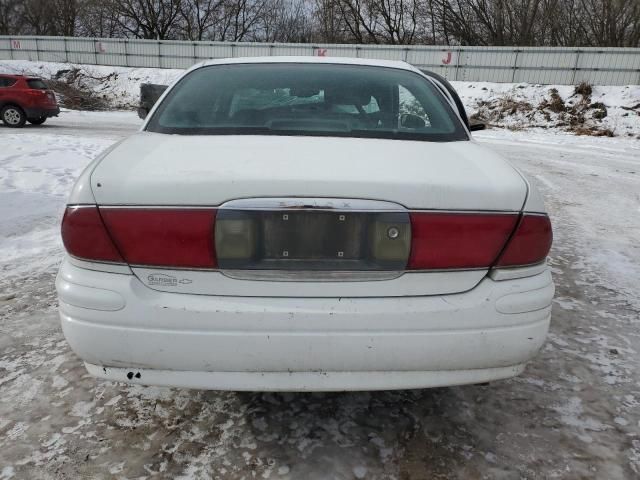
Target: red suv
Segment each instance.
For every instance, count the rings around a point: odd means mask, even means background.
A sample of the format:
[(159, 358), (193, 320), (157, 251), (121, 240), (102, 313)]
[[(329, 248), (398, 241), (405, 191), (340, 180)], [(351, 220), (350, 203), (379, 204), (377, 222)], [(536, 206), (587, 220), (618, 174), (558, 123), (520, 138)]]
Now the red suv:
[(0, 74), (0, 117), (6, 126), (15, 128), (24, 126), (27, 121), (36, 125), (42, 124), (49, 117), (58, 115), (60, 111), (54, 94), (41, 79), (20, 75), (12, 75)]

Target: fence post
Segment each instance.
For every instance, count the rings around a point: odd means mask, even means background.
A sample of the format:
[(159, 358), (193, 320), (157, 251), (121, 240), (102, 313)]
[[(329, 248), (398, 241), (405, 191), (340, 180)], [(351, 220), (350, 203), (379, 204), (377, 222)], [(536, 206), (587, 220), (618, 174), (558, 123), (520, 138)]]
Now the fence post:
[(572, 83), (574, 85), (576, 85), (576, 79), (579, 63), (580, 56), (581, 54), (581, 50), (576, 50), (576, 57), (574, 66), (573, 70)]
[(521, 50), (517, 49), (515, 51), (515, 56), (513, 69), (512, 76), (512, 82), (510, 83), (515, 83), (516, 71), (517, 73), (518, 65), (518, 59), (520, 51)]
[(8, 37), (9, 41), (9, 49), (10, 59), (13, 60), (14, 60), (13, 47), (13, 41), (12, 37)]
[(36, 60), (39, 61), (40, 61), (39, 48), (39, 46), (38, 37), (35, 37), (36, 53)]
[(460, 58), (463, 51), (461, 46), (458, 46), (458, 51), (454, 73), (454, 79), (457, 81), (459, 81), (458, 74), (460, 62)]
[(69, 63), (69, 56), (67, 42), (67, 38), (65, 37), (63, 37), (63, 41), (65, 57), (65, 62), (68, 63)]
[(125, 62), (125, 66), (127, 67), (129, 66), (128, 49), (128, 39), (124, 39), (124, 50)]

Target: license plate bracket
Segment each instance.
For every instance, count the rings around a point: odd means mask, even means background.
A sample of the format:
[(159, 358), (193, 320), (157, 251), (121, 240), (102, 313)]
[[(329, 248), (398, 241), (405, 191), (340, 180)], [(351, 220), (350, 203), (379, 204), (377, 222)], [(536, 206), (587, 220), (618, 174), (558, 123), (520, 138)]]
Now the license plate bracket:
[[(410, 246), (410, 224), (408, 212), (374, 212), (301, 209), (281, 210), (244, 210), (220, 209), (216, 219), (216, 249), (219, 268), (224, 269), (297, 270), (322, 271), (397, 270), (406, 267)], [(243, 251), (235, 254), (232, 248), (242, 242), (248, 243)], [(232, 225), (235, 230), (235, 238), (231, 238)]]

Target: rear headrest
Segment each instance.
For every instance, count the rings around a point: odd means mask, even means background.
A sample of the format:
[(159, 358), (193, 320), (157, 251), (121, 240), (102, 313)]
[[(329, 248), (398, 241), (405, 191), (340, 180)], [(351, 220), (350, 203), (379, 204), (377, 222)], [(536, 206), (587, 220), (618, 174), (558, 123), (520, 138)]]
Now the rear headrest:
[(355, 105), (364, 106), (370, 104), (372, 96), (370, 92), (359, 90), (352, 88), (341, 88), (339, 89), (325, 90), (325, 102), (340, 105)]

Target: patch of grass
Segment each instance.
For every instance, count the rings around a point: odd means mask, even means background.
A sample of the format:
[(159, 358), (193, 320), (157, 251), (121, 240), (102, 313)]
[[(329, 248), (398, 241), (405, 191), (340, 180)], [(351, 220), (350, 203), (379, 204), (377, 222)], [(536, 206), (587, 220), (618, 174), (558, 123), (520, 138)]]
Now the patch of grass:
[(513, 115), (520, 112), (529, 112), (533, 110), (533, 106), (528, 102), (517, 100), (510, 96), (504, 96), (499, 100), (498, 105), (501, 114), (506, 115)]
[(593, 88), (592, 87), (589, 83), (585, 82), (581, 82), (580, 84), (576, 86), (574, 91), (574, 95), (580, 95), (584, 98), (590, 98), (593, 92)]
[(602, 129), (594, 126), (586, 127), (588, 126), (579, 126), (570, 128), (568, 130), (572, 132), (576, 135), (583, 136), (608, 137), (613, 137), (615, 136), (614, 132), (610, 129), (606, 128)]
[(589, 104), (589, 109), (594, 110), (592, 114), (593, 119), (601, 120), (607, 117), (608, 113), (607, 108), (603, 103), (599, 102), (596, 102), (590, 105)]
[(538, 107), (539, 110), (548, 110), (555, 113), (562, 113), (568, 111), (564, 101), (560, 95), (557, 89), (553, 88), (550, 91), (550, 100), (546, 99), (541, 102)]

